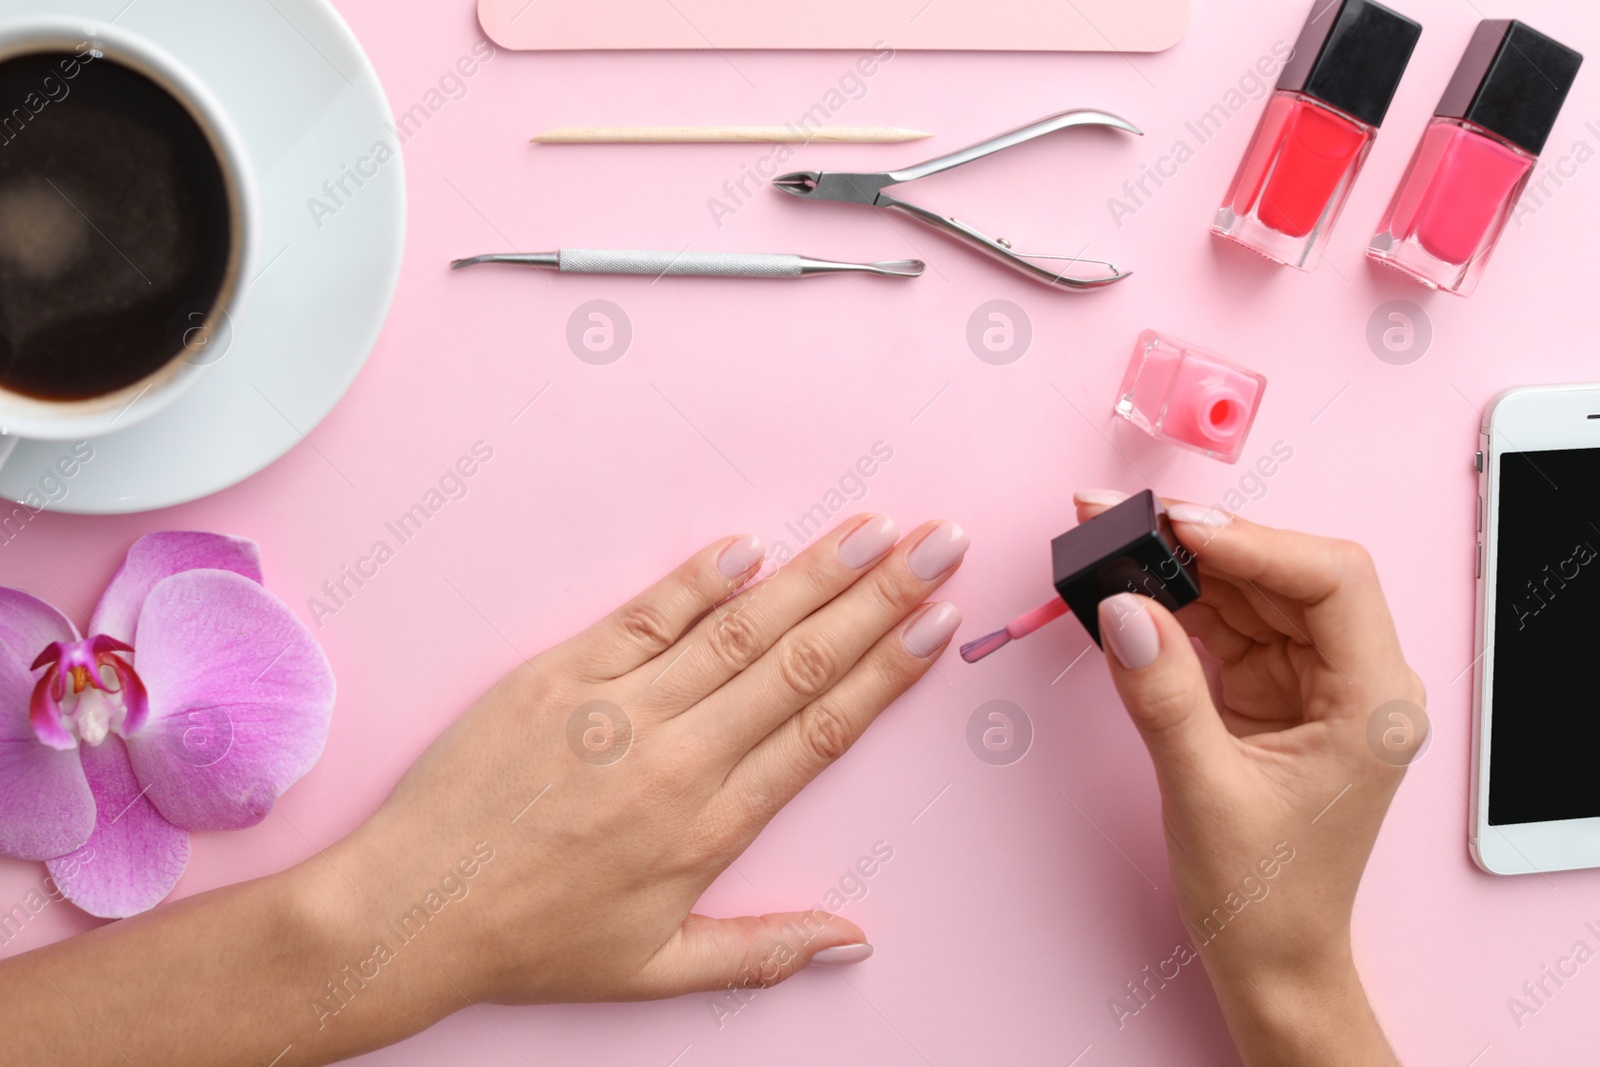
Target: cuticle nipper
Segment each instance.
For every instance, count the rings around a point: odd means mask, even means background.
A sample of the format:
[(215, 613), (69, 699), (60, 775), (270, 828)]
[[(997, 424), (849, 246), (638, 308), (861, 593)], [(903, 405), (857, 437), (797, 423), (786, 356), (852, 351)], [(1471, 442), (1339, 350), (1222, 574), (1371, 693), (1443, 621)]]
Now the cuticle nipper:
[[(1005, 239), (993, 239), (954, 218), (946, 217), (890, 195), (884, 190), (957, 167), (1052, 132), (1076, 126), (1109, 127), (1142, 136), (1142, 131), (1117, 115), (1092, 109), (1069, 110), (948, 154), (898, 170), (885, 172), (851, 173), (820, 171), (797, 171), (777, 176), (772, 183), (790, 194), (807, 199), (862, 204), (900, 213), (966, 244), (1010, 268), (1044, 284), (1078, 291), (1102, 288), (1129, 277), (1132, 272), (1120, 270), (1108, 262), (1071, 256), (1017, 253)], [(1036, 258), (1106, 266), (1112, 273), (1097, 277), (1071, 276), (1031, 262)]]

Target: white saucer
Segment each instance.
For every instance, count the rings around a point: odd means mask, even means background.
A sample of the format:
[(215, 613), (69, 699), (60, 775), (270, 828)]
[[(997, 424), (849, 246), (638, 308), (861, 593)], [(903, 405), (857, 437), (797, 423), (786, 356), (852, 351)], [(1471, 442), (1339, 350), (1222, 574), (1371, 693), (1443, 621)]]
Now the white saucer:
[[(323, 419), (349, 387), (376, 341), (398, 281), (404, 234), (404, 174), (386, 100), (375, 72), (349, 28), (326, 0), (0, 0), (0, 16), (50, 11), (110, 22), (150, 39), (190, 67), (211, 88), (240, 130), (258, 174), (263, 218), (261, 263), (246, 312), (221, 360), (196, 387), (167, 410), (128, 430), (93, 439), (93, 460), (67, 463), (71, 478), (54, 473), (58, 461), (74, 454), (73, 442), (22, 441), (0, 471), (0, 496), (21, 501), (32, 491), (54, 511), (124, 514), (183, 503), (229, 487), (277, 460)], [(323, 183), (342, 179), (381, 140), (395, 154), (358, 188), (348, 177), (336, 209), (315, 219), (307, 202), (314, 197), (334, 208)]]

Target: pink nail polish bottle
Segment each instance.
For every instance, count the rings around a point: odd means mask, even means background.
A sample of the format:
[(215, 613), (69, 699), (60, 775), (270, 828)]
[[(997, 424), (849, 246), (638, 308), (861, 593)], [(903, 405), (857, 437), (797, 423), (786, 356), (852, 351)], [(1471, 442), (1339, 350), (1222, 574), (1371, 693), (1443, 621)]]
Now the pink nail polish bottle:
[(1473, 291), (1533, 170), (1582, 63), (1582, 55), (1517, 20), (1481, 21), (1368, 251), (1369, 256), (1435, 288), (1467, 297)]
[(1171, 442), (1232, 464), (1239, 459), (1266, 386), (1266, 378), (1192, 345), (1147, 330), (1141, 334), (1114, 410), (1158, 440)]

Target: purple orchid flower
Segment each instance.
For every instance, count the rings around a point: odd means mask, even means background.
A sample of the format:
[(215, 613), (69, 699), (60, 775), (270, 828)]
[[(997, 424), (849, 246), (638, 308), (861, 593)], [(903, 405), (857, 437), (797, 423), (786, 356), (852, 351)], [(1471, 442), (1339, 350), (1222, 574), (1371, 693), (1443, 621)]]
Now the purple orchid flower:
[(240, 829), (261, 822), (281, 793), (315, 764), (326, 742), (334, 695), (333, 674), (317, 642), (288, 608), (263, 588), (258, 548), (248, 540), (197, 531), (150, 534), (135, 542), (93, 614), (87, 638), (57, 608), (18, 590), (0, 587), (0, 855), (45, 861), (61, 892), (89, 914), (116, 919), (148, 910), (168, 895), (188, 863), (190, 830)]

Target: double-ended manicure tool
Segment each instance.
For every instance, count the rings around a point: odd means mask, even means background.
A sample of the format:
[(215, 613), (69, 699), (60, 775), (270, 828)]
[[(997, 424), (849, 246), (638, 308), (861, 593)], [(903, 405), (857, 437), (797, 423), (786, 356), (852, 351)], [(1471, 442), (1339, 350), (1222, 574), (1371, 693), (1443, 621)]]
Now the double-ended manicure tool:
[[(777, 176), (772, 183), (786, 192), (805, 199), (867, 205), (901, 213), (970, 246), (1010, 268), (1047, 285), (1074, 290), (1098, 289), (1129, 277), (1132, 271), (1120, 271), (1110, 263), (1073, 256), (1016, 253), (1007, 240), (990, 238), (958, 220), (946, 217), (888, 195), (886, 189), (951, 169), (1058, 130), (1082, 126), (1107, 127), (1142, 136), (1142, 131), (1118, 116), (1097, 110), (1079, 109), (1061, 113), (938, 158), (895, 171), (871, 173), (799, 171)], [(1106, 267), (1111, 273), (1095, 277), (1074, 277), (1031, 261), (1035, 259), (1097, 264)]]
[(922, 275), (925, 263), (915, 260), (862, 263), (835, 262), (788, 254), (560, 249), (556, 252), (487, 254), (452, 261), (451, 270), (484, 263), (507, 263), (557, 270), (563, 273), (698, 276), (793, 279), (832, 274), (856, 272), (896, 278), (914, 278)]

